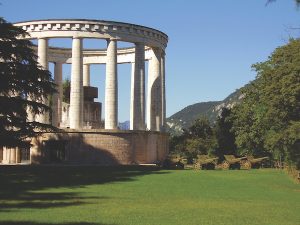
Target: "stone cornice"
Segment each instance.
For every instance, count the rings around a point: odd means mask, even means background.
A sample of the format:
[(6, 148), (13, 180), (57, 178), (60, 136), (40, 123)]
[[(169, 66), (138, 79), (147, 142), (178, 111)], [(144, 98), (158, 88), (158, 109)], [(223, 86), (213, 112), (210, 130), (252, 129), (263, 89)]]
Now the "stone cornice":
[(164, 50), (166, 48), (168, 40), (168, 36), (164, 33), (155, 29), (133, 24), (119, 22), (98, 20), (72, 19), (55, 19), (51, 20), (38, 20), (22, 22), (15, 23), (14, 25), (23, 28), (31, 36), (25, 37), (29, 39), (42, 38), (60, 38), (64, 37), (75, 38), (90, 38), (109, 39), (113, 38), (122, 41), (134, 43), (139, 42), (143, 43), (147, 46), (154, 47), (158, 47)]

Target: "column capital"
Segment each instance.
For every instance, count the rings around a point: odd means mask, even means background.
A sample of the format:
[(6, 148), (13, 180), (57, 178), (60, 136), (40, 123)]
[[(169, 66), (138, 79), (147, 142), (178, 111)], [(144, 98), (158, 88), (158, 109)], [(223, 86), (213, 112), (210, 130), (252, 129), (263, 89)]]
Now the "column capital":
[(110, 38), (106, 39), (108, 41), (106, 42), (113, 41), (118, 41), (120, 39), (116, 38)]
[(145, 43), (143, 42), (136, 42), (133, 44), (141, 46), (142, 45), (146, 46), (145, 45)]
[(52, 62), (56, 65), (61, 65), (65, 63), (58, 61), (57, 61)]
[(84, 38), (76, 35), (75, 35), (71, 37), (73, 38), (71, 39), (82, 39)]
[(44, 37), (41, 37), (37, 38), (37, 40), (48, 40), (50, 38)]

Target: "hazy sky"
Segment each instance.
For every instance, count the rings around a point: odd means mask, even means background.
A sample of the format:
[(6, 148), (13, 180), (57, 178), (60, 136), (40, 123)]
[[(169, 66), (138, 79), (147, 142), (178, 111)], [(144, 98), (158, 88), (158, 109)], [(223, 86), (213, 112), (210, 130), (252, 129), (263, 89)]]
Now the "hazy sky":
[[(297, 10), (293, 0), (279, 0), (267, 6), (265, 4), (267, 0), (146, 0), (83, 0), (23, 0), (0, 0), (0, 16), (11, 22), (55, 18), (59, 19), (72, 18), (111, 20), (132, 23), (151, 27), (165, 32), (169, 37), (166, 60), (167, 117), (188, 105), (199, 102), (206, 101), (222, 100), (236, 89), (244, 85), (255, 78), (255, 74), (251, 69), (251, 64), (268, 59), (268, 55), (277, 47), (286, 43), (289, 37), (299, 37), (300, 30), (294, 28), (300, 27), (300, 9)], [(129, 120), (130, 84), (130, 71), (132, 67), (128, 64), (118, 66), (119, 74), (119, 121)], [(96, 65), (91, 67), (91, 84), (99, 88), (99, 101), (104, 102), (105, 66)], [(84, 40), (84, 48), (103, 48), (107, 43), (103, 40)], [(49, 45), (71, 47), (71, 39), (51, 40)], [(64, 77), (70, 76), (70, 65), (64, 65)], [(120, 46), (131, 46), (126, 43)], [(50, 70), (53, 70), (53, 65), (50, 65)]]

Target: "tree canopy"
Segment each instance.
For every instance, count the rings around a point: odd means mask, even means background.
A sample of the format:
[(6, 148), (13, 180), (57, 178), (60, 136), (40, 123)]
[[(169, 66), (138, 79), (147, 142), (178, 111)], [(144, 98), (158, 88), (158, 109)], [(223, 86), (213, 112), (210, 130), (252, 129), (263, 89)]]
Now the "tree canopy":
[(194, 124), (189, 128), (183, 131), (183, 134), (171, 138), (170, 143), (171, 152), (175, 152), (186, 156), (190, 160), (195, 157), (199, 154), (209, 154), (214, 153), (215, 149), (216, 149), (217, 143), (215, 136), (214, 130), (209, 121), (206, 117), (201, 117), (195, 120)]
[(51, 125), (44, 124), (33, 121), (29, 121), (29, 114), (40, 114), (50, 110), (48, 106), (42, 103), (42, 99), (45, 98), (55, 92), (55, 87), (49, 71), (42, 68), (37, 62), (37, 57), (33, 48), (33, 44), (28, 40), (19, 38), (28, 34), (22, 29), (14, 26), (6, 21), (2, 18), (0, 18), (0, 92), (0, 145), (9, 147), (22, 146), (27, 145), (26, 138), (35, 136), (37, 131), (53, 129)]
[[(294, 1), (296, 4), (298, 8), (300, 5), (300, 0), (294, 0)], [(268, 4), (276, 1), (277, 0), (268, 0), (266, 4)]]
[(292, 39), (284, 46), (277, 48), (265, 62), (254, 64), (253, 67), (257, 74), (256, 79), (242, 89), (242, 101), (234, 106), (232, 109), (224, 109), (214, 125), (210, 125), (208, 121), (203, 118), (196, 120), (193, 126), (186, 130), (183, 135), (172, 138), (171, 147), (173, 150), (187, 152), (195, 154), (203, 154), (212, 153), (222, 158), (223, 155), (228, 154), (244, 155), (251, 154), (255, 156), (270, 156), (277, 160), (281, 159), (300, 168), (300, 39)]
[[(256, 154), (263, 152), (271, 152), (275, 157), (282, 156), (286, 158), (294, 158), (292, 159), (300, 163), (300, 151), (299, 147), (300, 135), (300, 46), (300, 39), (292, 40), (286, 45), (276, 49), (267, 61), (256, 64), (252, 66), (257, 73), (257, 78), (242, 91), (245, 96), (241, 104), (234, 108), (233, 113), (233, 127), (236, 137), (236, 143), (240, 149), (240, 152), (250, 152)], [(298, 154), (297, 158), (294, 154)]]

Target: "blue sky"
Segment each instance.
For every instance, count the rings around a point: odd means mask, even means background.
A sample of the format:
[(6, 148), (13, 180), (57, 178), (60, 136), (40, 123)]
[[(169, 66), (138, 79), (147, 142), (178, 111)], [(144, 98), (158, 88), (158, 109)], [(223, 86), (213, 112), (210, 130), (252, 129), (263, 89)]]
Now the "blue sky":
[[(236, 89), (241, 87), (255, 78), (255, 73), (251, 69), (252, 64), (266, 59), (275, 48), (286, 43), (290, 37), (299, 37), (300, 30), (290, 28), (300, 27), (300, 10), (297, 9), (293, 0), (279, 0), (266, 6), (266, 0), (143, 0), (60, 0), (28, 0), (24, 1), (12, 0), (0, 0), (0, 15), (10, 22), (14, 22), (38, 19), (65, 18), (80, 18), (89, 19), (112, 20), (143, 25), (158, 29), (166, 33), (169, 37), (166, 60), (167, 117), (188, 105), (199, 102), (206, 101), (222, 100)], [(130, 84), (130, 65), (125, 64), (118, 67), (119, 73), (119, 121), (129, 120)], [(91, 85), (99, 87), (99, 101), (104, 102), (105, 67), (100, 65), (91, 67)], [(104, 40), (87, 40), (83, 42), (85, 48), (103, 48), (106, 44)], [(71, 40), (51, 40), (49, 45), (71, 47)], [(64, 77), (70, 76), (70, 65), (65, 65), (64, 70)], [(51, 71), (54, 66), (50, 66)]]

